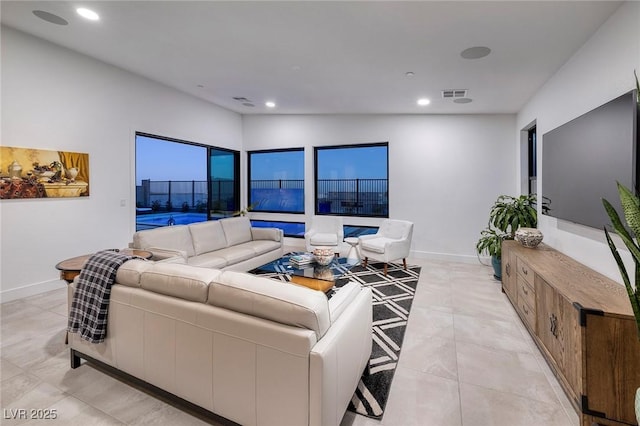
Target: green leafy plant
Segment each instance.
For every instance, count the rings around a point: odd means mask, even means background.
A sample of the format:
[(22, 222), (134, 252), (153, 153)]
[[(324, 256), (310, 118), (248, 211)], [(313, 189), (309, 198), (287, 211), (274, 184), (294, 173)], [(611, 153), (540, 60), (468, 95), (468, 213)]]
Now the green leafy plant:
[[(501, 244), (503, 240), (509, 240), (514, 239), (515, 231), (521, 227), (528, 227), (535, 228), (537, 225), (537, 209), (536, 211), (537, 199), (536, 194), (527, 194), (516, 197), (507, 195), (500, 195), (496, 200), (490, 211), (488, 227), (481, 231), (481, 236), (476, 245), (477, 254), (486, 254), (500, 258), (501, 256)], [(549, 204), (547, 200), (543, 198), (542, 209), (545, 212), (549, 210)]]
[(638, 337), (640, 340), (640, 247), (638, 244), (638, 238), (640, 235), (640, 199), (626, 187), (618, 182), (617, 185), (624, 216), (627, 227), (623, 224), (618, 213), (612, 205), (605, 199), (602, 200), (604, 207), (607, 212), (612, 223), (613, 228), (630, 252), (635, 265), (634, 283), (632, 283), (629, 275), (616, 246), (608, 230), (604, 228), (606, 238), (610, 249), (619, 269), (630, 300), (636, 322)]
[(249, 211), (253, 210), (255, 204), (252, 204), (248, 206), (232, 213), (232, 216), (245, 216)]
[(481, 231), (481, 238), (477, 241), (476, 247), (478, 254), (486, 254), (500, 258), (501, 256), (501, 244), (504, 238), (504, 234), (494, 229), (490, 228), (487, 228)]

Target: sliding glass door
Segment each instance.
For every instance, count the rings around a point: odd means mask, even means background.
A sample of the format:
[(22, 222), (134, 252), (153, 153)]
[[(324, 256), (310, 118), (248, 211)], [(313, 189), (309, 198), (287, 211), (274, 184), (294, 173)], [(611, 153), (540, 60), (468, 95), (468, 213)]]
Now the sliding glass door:
[(211, 147), (209, 150), (209, 195), (210, 218), (215, 219), (234, 215), (241, 209), (240, 205), (239, 178), (239, 152)]

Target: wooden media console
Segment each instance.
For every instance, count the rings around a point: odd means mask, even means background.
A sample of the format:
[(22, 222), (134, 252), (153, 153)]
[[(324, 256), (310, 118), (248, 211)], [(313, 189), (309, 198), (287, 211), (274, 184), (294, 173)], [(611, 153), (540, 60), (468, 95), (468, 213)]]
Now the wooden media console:
[(553, 371), (580, 417), (581, 426), (601, 425), (606, 426), (637, 425), (634, 407), (636, 389), (640, 386), (640, 343), (630, 302), (625, 287), (594, 271), (571, 258), (543, 244), (534, 249), (524, 247), (514, 241), (504, 241), (502, 248), (502, 288)]

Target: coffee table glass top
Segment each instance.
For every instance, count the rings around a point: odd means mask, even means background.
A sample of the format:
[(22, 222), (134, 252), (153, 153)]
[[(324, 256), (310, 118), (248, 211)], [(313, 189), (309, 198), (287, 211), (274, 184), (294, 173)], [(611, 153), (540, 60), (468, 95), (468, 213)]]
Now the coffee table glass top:
[(290, 253), (277, 260), (256, 268), (257, 271), (278, 273), (298, 276), (328, 281), (334, 281), (347, 272), (354, 266), (360, 263), (359, 261), (349, 260), (344, 257), (335, 257), (328, 266), (323, 266), (313, 262), (308, 264), (298, 265), (290, 261), (290, 257), (297, 254), (306, 254), (303, 252)]

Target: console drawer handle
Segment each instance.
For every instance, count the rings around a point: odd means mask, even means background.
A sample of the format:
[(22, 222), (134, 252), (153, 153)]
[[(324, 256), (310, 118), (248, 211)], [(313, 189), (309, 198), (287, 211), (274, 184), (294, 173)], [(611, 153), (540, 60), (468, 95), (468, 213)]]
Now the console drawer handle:
[(557, 321), (557, 317), (555, 314), (551, 314), (550, 318), (549, 316), (550, 322), (550, 331), (555, 338), (557, 339), (558, 338), (558, 334), (557, 325), (558, 327)]
[(523, 267), (521, 268), (524, 275), (528, 275), (528, 270), (525, 268)]
[(529, 311), (527, 310), (526, 305), (522, 304), (524, 305), (522, 305), (523, 311), (526, 315), (529, 315)]
[(524, 294), (528, 296), (529, 292), (528, 294), (528, 291), (524, 285), (523, 284), (522, 289)]
[(510, 265), (511, 264), (507, 263), (505, 269), (507, 277), (508, 276), (510, 276)]

